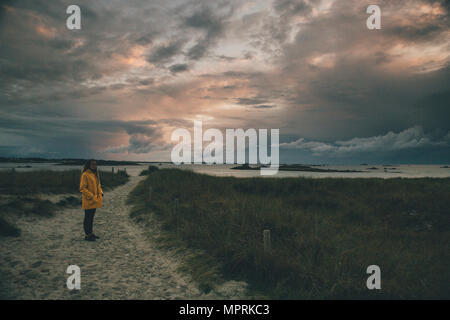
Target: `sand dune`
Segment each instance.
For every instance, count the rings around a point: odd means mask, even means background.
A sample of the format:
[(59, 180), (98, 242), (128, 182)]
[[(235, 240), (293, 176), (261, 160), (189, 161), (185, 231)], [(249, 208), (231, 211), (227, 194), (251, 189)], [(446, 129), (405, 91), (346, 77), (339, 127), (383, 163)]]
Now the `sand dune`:
[[(94, 232), (102, 238), (95, 242), (84, 241), (82, 223), (84, 214), (81, 209), (67, 209), (51, 218), (23, 217), (15, 223), (23, 231), (19, 238), (4, 238), (0, 240), (0, 254), (2, 258), (0, 269), (2, 276), (2, 297), (14, 299), (226, 299), (245, 298), (246, 284), (242, 282), (232, 281), (227, 282), (206, 295), (201, 293), (188, 275), (176, 271), (180, 263), (178, 258), (169, 252), (158, 249), (145, 234), (144, 230), (129, 219), (129, 207), (124, 203), (128, 194), (144, 177), (130, 177), (130, 182), (105, 194), (104, 207), (97, 210), (94, 225)], [(65, 282), (69, 276), (66, 272), (68, 265), (78, 265), (81, 269), (81, 290), (68, 290)]]

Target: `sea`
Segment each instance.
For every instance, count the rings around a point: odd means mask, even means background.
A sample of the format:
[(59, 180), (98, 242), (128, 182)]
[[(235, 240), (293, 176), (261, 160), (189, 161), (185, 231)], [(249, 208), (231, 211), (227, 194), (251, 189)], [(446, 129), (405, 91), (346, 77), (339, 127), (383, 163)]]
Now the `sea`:
[[(409, 165), (405, 164), (401, 165), (328, 165), (312, 166), (312, 168), (326, 169), (343, 171), (348, 170), (361, 172), (319, 172), (297, 171), (280, 171), (276, 174), (271, 176), (261, 176), (259, 170), (239, 170), (231, 169), (237, 165), (178, 165), (169, 163), (151, 164), (161, 168), (177, 168), (185, 170), (191, 170), (195, 172), (215, 176), (231, 176), (240, 178), (253, 177), (274, 178), (297, 177), (320, 178), (421, 178), (446, 178), (450, 177), (450, 165)], [(79, 169), (81, 172), (81, 166), (77, 166), (57, 165), (57, 163), (6, 163), (0, 163), (0, 170), (10, 170), (13, 168), (18, 171), (45, 170), (53, 170), (57, 171), (73, 169)], [(111, 171), (114, 166), (114, 171), (126, 169), (127, 173), (133, 176), (138, 176), (140, 172), (148, 167), (149, 163), (143, 163), (139, 165), (111, 166), (99, 166), (99, 171)]]

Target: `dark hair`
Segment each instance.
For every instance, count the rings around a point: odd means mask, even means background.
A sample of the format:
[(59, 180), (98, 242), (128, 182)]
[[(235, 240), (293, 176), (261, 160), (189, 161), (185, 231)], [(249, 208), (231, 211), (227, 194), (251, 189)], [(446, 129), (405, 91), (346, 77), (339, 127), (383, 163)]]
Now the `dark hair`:
[(82, 172), (83, 174), (86, 170), (90, 169), (91, 163), (93, 161), (97, 161), (94, 159), (90, 159), (86, 161), (83, 167)]
[[(89, 169), (90, 169), (91, 163), (93, 161), (97, 161), (94, 159), (90, 159), (86, 161), (84, 165), (83, 164), (82, 174)], [(96, 174), (97, 178), (97, 182), (100, 183), (100, 177), (99, 172), (97, 169), (94, 173)]]

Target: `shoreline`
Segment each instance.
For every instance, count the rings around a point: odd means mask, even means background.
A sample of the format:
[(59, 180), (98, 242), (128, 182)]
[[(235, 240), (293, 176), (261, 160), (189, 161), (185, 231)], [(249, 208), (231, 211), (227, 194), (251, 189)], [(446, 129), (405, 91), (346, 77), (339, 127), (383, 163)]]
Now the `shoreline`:
[[(365, 178), (363, 179), (378, 178), (386, 179), (399, 178), (413, 179), (420, 178), (450, 178), (450, 171), (448, 167), (439, 165), (413, 165), (377, 166), (369, 165), (361, 166), (362, 165), (353, 166), (303, 165), (287, 166), (282, 165), (282, 167), (276, 175), (270, 176), (264, 176), (264, 178), (304, 177), (321, 179), (324, 178)], [(233, 176), (241, 178), (252, 177), (261, 177), (260, 172), (256, 169), (246, 170), (232, 169), (240, 166), (232, 165), (195, 165), (197, 164), (183, 165), (165, 164), (153, 163), (152, 165), (162, 169), (169, 168), (177, 168), (185, 170), (189, 170), (213, 176)], [(76, 165), (55, 165), (43, 163), (4, 163), (0, 163), (0, 173), (13, 169), (17, 172), (31, 172), (39, 170), (64, 171), (69, 169), (80, 170), (82, 166)], [(115, 165), (109, 166), (107, 165), (99, 166), (99, 170), (103, 173), (108, 174), (114, 167), (114, 171), (126, 169), (131, 175), (138, 175), (140, 171), (146, 168), (145, 164), (139, 165)]]

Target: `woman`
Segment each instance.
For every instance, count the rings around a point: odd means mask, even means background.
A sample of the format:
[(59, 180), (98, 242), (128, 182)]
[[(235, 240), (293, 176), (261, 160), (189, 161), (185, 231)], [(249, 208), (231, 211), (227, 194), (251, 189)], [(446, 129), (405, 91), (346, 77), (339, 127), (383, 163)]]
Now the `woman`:
[(95, 160), (91, 159), (86, 162), (83, 168), (80, 183), (80, 191), (82, 194), (82, 207), (85, 211), (84, 224), (85, 240), (90, 241), (94, 241), (99, 238), (93, 232), (93, 222), (96, 209), (102, 206), (103, 191), (102, 190), (99, 177), (97, 170), (97, 165)]

